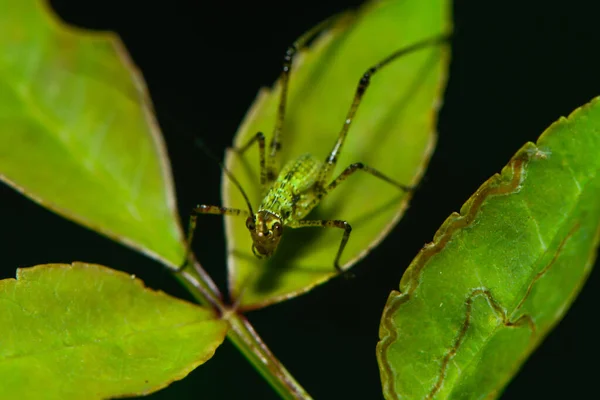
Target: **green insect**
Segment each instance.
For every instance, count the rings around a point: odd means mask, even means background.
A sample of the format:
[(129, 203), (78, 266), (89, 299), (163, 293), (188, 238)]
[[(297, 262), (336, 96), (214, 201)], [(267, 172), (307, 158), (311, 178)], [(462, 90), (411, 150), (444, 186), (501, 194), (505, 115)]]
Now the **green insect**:
[(188, 259), (198, 214), (212, 214), (244, 217), (252, 240), (252, 252), (259, 258), (268, 258), (274, 254), (286, 229), (310, 227), (331, 227), (343, 230), (343, 234), (333, 265), (338, 272), (342, 272), (339, 262), (352, 230), (351, 224), (343, 220), (303, 220), (324, 198), (353, 173), (360, 170), (368, 173), (406, 192), (413, 188), (395, 181), (376, 169), (359, 162), (350, 165), (333, 180), (331, 178), (348, 132), (372, 76), (385, 66), (404, 55), (447, 41), (447, 36), (437, 36), (423, 40), (395, 52), (366, 71), (360, 79), (352, 102), (338, 137), (331, 151), (324, 161), (319, 160), (310, 154), (305, 154), (287, 163), (283, 168), (279, 169), (278, 156), (282, 146), (282, 128), (285, 116), (288, 87), (292, 63), (295, 54), (309, 42), (330, 21), (325, 21), (301, 37), (288, 48), (284, 57), (280, 96), (275, 127), (267, 152), (264, 133), (259, 132), (241, 148), (233, 148), (240, 156), (257, 142), (259, 152), (260, 174), (260, 183), (264, 197), (255, 214), (248, 197), (234, 176), (225, 167), (223, 170), (240, 190), (247, 204), (247, 210), (209, 205), (199, 205), (193, 209), (189, 222), (187, 243), (188, 253), (182, 267), (186, 265)]

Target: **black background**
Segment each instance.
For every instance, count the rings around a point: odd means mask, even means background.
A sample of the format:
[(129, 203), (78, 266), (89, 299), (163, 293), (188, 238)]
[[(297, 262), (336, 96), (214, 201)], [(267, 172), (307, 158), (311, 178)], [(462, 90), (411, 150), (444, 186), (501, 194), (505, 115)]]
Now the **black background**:
[[(524, 141), (533, 140), (553, 121), (600, 94), (598, 7), (595, 1), (456, 1), (454, 8), (455, 35), (449, 82), (439, 124), (439, 143), (425, 178), (403, 220), (386, 240), (355, 268), (356, 280), (337, 279), (297, 299), (248, 314), (250, 319), (271, 349), (315, 399), (381, 399), (375, 348), (380, 315), (389, 291), (397, 287), (404, 269), (424, 243), (428, 242), (444, 219), (467, 199), (485, 179), (501, 169)], [(234, 5), (229, 2), (173, 1), (99, 1), (57, 0), (51, 2), (65, 20), (87, 28), (117, 30), (146, 79), (165, 135), (173, 167), (182, 219), (195, 203), (219, 204), (220, 169), (192, 144), (189, 134), (202, 137), (217, 154), (223, 154), (259, 87), (269, 85), (278, 77), (283, 51), (297, 36), (324, 18), (360, 2), (306, 2), (272, 6), (254, 4)], [(15, 267), (51, 262), (88, 261), (135, 273), (151, 287), (162, 289), (178, 297), (190, 297), (160, 265), (126, 248), (50, 213), (3, 185), (0, 189), (0, 213), (3, 260), (1, 278), (14, 276)], [(529, 360), (504, 393), (503, 398), (585, 398), (595, 391), (600, 351), (596, 318), (600, 277), (596, 269), (566, 317)], [(152, 398), (255, 399), (277, 399), (273, 391), (227, 340), (217, 351), (214, 358), (183, 380), (156, 394)], [(203, 219), (204, 232), (195, 249), (210, 274), (224, 287), (225, 246), (220, 218)]]

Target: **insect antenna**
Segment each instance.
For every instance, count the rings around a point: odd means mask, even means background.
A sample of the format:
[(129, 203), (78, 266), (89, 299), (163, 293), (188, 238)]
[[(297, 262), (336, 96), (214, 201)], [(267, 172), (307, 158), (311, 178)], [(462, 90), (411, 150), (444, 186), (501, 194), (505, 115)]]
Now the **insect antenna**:
[(165, 115), (169, 121), (173, 123), (177, 128), (180, 131), (191, 139), (196, 147), (197, 147), (208, 157), (216, 163), (217, 163), (220, 168), (227, 176), (230, 180), (238, 189), (242, 195), (246, 203), (250, 216), (254, 215), (252, 206), (248, 196), (237, 179), (236, 178), (214, 153), (205, 143), (202, 139), (189, 133), (192, 129), (188, 129), (172, 115), (168, 113), (161, 113), (161, 115)]
[[(171, 114), (162, 110), (160, 111), (161, 117), (166, 116), (169, 121), (174, 124), (177, 130), (182, 132), (194, 141), (194, 144), (198, 147), (210, 158), (215, 161), (239, 190), (244, 198), (251, 216), (254, 215), (250, 200), (239, 182), (231, 172), (230, 172), (201, 139), (189, 133), (189, 132), (193, 130), (183, 124)], [(162, 126), (160, 123), (159, 112), (150, 105), (151, 110), (150, 111), (154, 113), (155, 118), (158, 124)], [(90, 75), (83, 73), (86, 78), (104, 85), (105, 83)], [(80, 71), (75, 71), (66, 67), (65, 67), (68, 71), (80, 73)], [(125, 96), (129, 97), (128, 93), (124, 93)], [(135, 101), (136, 97), (131, 99)]]
[(201, 139), (197, 137), (193, 137), (195, 145), (199, 148), (210, 158), (218, 164), (221, 169), (228, 177), (231, 181), (238, 189), (242, 195), (247, 205), (250, 215), (253, 216), (254, 214), (250, 200), (243, 188), (237, 179), (224, 165), (214, 154)]

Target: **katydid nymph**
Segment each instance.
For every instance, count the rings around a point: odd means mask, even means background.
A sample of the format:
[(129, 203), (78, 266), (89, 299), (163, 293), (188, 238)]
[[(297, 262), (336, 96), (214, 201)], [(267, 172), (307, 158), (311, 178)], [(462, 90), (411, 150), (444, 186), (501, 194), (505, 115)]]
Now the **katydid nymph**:
[(189, 222), (187, 242), (187, 253), (183, 267), (188, 261), (193, 236), (199, 214), (210, 214), (241, 217), (246, 218), (246, 225), (252, 240), (252, 251), (257, 258), (268, 258), (274, 254), (284, 233), (288, 229), (311, 227), (330, 227), (342, 230), (343, 235), (332, 265), (341, 273), (340, 258), (350, 237), (352, 229), (350, 223), (344, 220), (308, 220), (304, 219), (326, 196), (351, 175), (357, 171), (363, 171), (396, 187), (401, 191), (406, 192), (413, 190), (411, 186), (395, 181), (376, 169), (360, 162), (351, 164), (332, 180), (332, 175), (350, 127), (373, 75), (387, 65), (410, 53), (416, 52), (430, 46), (439, 45), (448, 40), (448, 35), (439, 35), (419, 41), (407, 47), (399, 49), (367, 70), (359, 79), (359, 83), (337, 139), (326, 159), (322, 161), (309, 154), (302, 155), (279, 168), (278, 157), (283, 142), (282, 135), (292, 63), (295, 54), (323, 29), (323, 23), (302, 36), (287, 49), (284, 57), (279, 100), (274, 130), (267, 149), (265, 135), (259, 131), (244, 145), (232, 150), (241, 155), (256, 144), (259, 149), (260, 183), (263, 195), (263, 199), (256, 212), (244, 190), (232, 174), (225, 167), (223, 170), (242, 193), (248, 209), (229, 208), (211, 205), (199, 205), (193, 209)]

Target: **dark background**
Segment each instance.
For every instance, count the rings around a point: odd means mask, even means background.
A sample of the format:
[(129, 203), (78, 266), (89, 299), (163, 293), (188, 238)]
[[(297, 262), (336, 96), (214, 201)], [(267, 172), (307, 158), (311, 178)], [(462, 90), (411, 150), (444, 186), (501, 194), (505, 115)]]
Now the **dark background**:
[[(412, 202), (410, 209), (391, 235), (354, 269), (358, 278), (350, 280), (337, 279), (299, 298), (248, 314), (258, 332), (296, 378), (317, 399), (381, 399), (375, 348), (380, 315), (389, 291), (397, 287), (404, 268), (450, 213), (458, 209), (483, 181), (502, 168), (524, 141), (533, 140), (553, 121), (600, 94), (600, 34), (596, 1), (456, 1), (454, 9), (455, 33), (449, 82), (439, 124), (439, 143), (423, 183)], [(120, 34), (147, 81), (165, 135), (174, 170), (179, 207), (185, 213), (198, 202), (219, 204), (220, 169), (192, 144), (190, 134), (200, 136), (220, 156), (260, 87), (270, 85), (278, 77), (283, 50), (300, 34), (327, 16), (360, 2), (293, 2), (281, 7), (195, 1), (100, 1), (56, 0), (51, 2), (65, 20), (87, 28), (115, 30)], [(160, 265), (124, 247), (48, 212), (2, 184), (0, 188), (3, 254), (2, 278), (14, 276), (15, 267), (51, 262), (89, 261), (135, 273), (149, 285), (186, 299), (190, 297)], [(502, 398), (585, 398), (596, 391), (600, 348), (596, 321), (600, 275), (596, 269), (566, 317), (533, 355), (507, 389)], [(227, 340), (217, 351), (214, 358), (183, 380), (156, 394), (152, 398), (211, 399), (277, 399), (276, 394)], [(225, 273), (225, 247), (221, 218), (203, 219), (205, 233), (194, 248), (203, 264), (223, 288)]]

